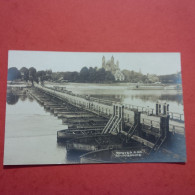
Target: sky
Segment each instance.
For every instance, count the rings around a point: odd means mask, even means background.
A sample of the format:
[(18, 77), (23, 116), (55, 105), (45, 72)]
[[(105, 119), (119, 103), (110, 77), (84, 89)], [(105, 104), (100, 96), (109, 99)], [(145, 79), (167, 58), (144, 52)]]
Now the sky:
[(50, 69), (54, 72), (62, 71), (66, 72), (67, 71), (80, 71), (82, 67), (86, 66), (87, 67), (96, 67), (101, 68), (102, 64), (102, 57), (105, 55), (106, 61), (110, 59), (112, 54), (116, 63), (117, 59), (119, 62), (119, 67), (122, 71), (123, 69), (132, 70), (137, 72), (141, 71), (144, 74), (155, 74), (159, 75), (172, 74), (181, 71), (180, 53), (132, 53), (104, 52), (57, 52), (35, 51), (30, 51), (10, 50), (8, 54), (8, 68), (12, 67), (16, 67), (19, 69), (23, 67), (28, 67), (26, 68), (34, 67), (38, 70), (46, 70)]

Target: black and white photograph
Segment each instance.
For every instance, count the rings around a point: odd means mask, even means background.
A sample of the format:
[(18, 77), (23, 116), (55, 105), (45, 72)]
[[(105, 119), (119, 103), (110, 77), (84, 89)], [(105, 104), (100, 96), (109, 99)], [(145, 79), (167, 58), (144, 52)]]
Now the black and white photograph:
[(64, 164), (111, 163), (167, 162), (186, 162), (185, 128), (182, 86), (181, 63), (180, 53), (142, 53), (96, 52), (65, 52), (31, 51), (10, 50), (8, 54), (8, 66), (5, 134), (4, 155), (4, 165), (31, 165)]

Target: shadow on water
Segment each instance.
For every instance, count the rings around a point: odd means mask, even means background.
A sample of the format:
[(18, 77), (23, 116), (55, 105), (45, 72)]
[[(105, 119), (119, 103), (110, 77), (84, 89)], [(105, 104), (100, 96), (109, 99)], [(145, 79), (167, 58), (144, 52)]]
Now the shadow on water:
[(84, 154), (86, 152), (74, 151), (70, 151), (72, 152), (67, 151), (66, 149), (66, 143), (64, 142), (58, 142), (57, 144), (57, 148), (60, 149), (62, 149), (66, 150), (66, 152), (65, 155), (65, 162), (72, 164), (79, 163), (80, 163), (80, 156)]
[(76, 163), (80, 163), (80, 156), (84, 154), (84, 152), (76, 151), (70, 151), (72, 152), (67, 152), (65, 158), (67, 162), (71, 164), (71, 163), (75, 164)]

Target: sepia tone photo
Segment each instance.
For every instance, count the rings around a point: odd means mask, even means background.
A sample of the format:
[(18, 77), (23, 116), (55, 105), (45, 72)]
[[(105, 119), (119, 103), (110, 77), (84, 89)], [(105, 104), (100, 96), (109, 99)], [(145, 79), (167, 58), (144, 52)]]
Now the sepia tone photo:
[(182, 88), (180, 53), (127, 53), (107, 52), (103, 53), (97, 52), (55, 52), (33, 51), (18, 51), (10, 50), (8, 57), (8, 67), (5, 135), (4, 158), (4, 165), (25, 165), (48, 164), (117, 163), (144, 162), (186, 162), (186, 152), (183, 99)]

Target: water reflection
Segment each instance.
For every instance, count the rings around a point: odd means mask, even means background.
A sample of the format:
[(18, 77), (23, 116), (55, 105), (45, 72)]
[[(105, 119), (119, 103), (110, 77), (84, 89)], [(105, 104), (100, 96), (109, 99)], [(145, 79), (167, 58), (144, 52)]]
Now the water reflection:
[(25, 101), (27, 99), (27, 95), (21, 95), (20, 98), (21, 101)]
[(65, 129), (68, 127), (66, 125), (62, 125), (62, 121), (52, 115), (44, 110), (37, 101), (32, 101), (33, 99), (26, 94), (8, 91), (7, 95), (6, 118), (5, 145), (4, 156), (4, 164), (53, 164), (64, 163), (68, 162), (63, 158), (66, 154), (66, 149), (64, 145), (60, 145), (56, 144), (57, 140), (56, 134), (58, 130)]
[(19, 96), (13, 93), (7, 93), (7, 97), (6, 101), (7, 99), (7, 104), (11, 105), (15, 105), (18, 101), (19, 100)]
[(155, 94), (140, 94), (122, 95), (112, 95), (106, 94), (102, 95), (98, 94), (96, 95), (92, 94), (91, 96), (97, 98), (101, 98), (103, 97), (105, 99), (118, 102), (124, 102), (125, 99), (130, 98), (131, 100), (137, 102), (135, 101), (139, 99), (142, 100), (144, 102), (151, 101), (149, 102), (154, 102), (154, 103), (160, 100), (161, 101), (168, 101), (177, 102), (179, 104), (183, 104), (183, 98), (182, 94), (159, 94), (161, 95)]
[(22, 91), (22, 93), (18, 93), (18, 90), (12, 90), (10, 91), (11, 90), (7, 91), (7, 94), (6, 101), (8, 105), (15, 105), (20, 100), (23, 102), (27, 100), (31, 102), (35, 101), (34, 100), (31, 96), (27, 95), (25, 91)]
[(28, 96), (28, 100), (31, 102), (35, 101), (34, 100), (31, 96)]
[(152, 94), (148, 95), (142, 94), (144, 95), (140, 94), (138, 95), (132, 95), (131, 98), (132, 100), (136, 99), (140, 99), (144, 101), (144, 102), (148, 101), (155, 102), (159, 100), (164, 101), (170, 101), (177, 102), (179, 104), (183, 104), (183, 96), (180, 94), (168, 94), (154, 95)]

